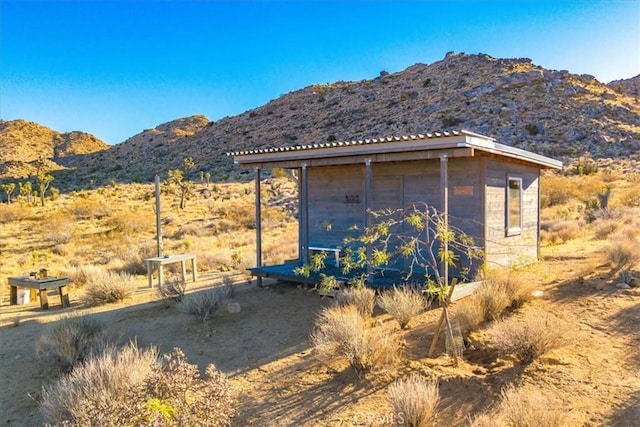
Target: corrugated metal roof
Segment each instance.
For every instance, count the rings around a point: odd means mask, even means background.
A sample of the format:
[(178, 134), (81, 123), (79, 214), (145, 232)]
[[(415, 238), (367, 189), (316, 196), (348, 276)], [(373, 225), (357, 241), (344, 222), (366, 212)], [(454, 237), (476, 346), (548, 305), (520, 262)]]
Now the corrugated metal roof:
[(414, 135), (394, 136), (357, 140), (335, 142), (317, 143), (303, 145), (289, 146), (252, 150), (246, 150), (226, 153), (229, 156), (237, 156), (272, 153), (301, 150), (311, 150), (315, 149), (372, 144), (377, 144), (390, 143), (404, 141), (432, 139), (446, 137), (465, 135), (475, 136), (494, 141), (494, 139), (485, 136), (462, 130), (454, 130), (452, 131), (445, 131)]

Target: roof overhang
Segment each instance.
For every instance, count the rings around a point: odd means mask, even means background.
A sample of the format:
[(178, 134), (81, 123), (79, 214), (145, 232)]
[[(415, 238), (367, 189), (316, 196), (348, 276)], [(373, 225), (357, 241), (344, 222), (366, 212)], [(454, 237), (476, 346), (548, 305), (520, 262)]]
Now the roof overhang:
[(377, 162), (406, 161), (438, 158), (444, 155), (454, 158), (484, 156), (502, 158), (507, 161), (530, 164), (542, 169), (561, 169), (562, 162), (524, 150), (497, 143), (493, 138), (467, 131), (440, 132), (423, 135), (418, 135), (315, 144), (233, 152), (227, 154), (234, 157), (234, 163), (244, 168), (259, 168), (263, 169), (282, 168), (298, 168), (304, 166), (324, 166), (362, 163), (366, 161)]

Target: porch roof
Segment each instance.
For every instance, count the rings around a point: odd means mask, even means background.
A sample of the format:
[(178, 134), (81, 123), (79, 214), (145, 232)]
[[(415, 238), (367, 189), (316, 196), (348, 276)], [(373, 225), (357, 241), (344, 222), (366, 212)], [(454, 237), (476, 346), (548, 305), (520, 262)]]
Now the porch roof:
[(524, 150), (498, 143), (493, 138), (464, 130), (413, 135), (376, 138), (370, 139), (323, 143), (231, 152), (226, 154), (234, 157), (234, 163), (244, 168), (297, 168), (303, 166), (319, 166), (362, 163), (366, 161), (377, 162), (400, 161), (437, 158), (444, 154), (450, 157), (467, 157), (482, 156), (500, 158), (504, 160), (530, 164), (542, 169), (560, 169), (563, 162)]

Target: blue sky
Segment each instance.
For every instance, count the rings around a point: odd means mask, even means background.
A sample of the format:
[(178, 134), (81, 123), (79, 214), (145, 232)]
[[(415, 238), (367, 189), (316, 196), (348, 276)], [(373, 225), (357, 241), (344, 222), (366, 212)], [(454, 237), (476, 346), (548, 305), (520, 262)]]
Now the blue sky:
[(593, 75), (603, 83), (640, 74), (640, 0), (500, 1), (337, 1), (263, 1), (115, 0), (73, 1), (0, 0), (0, 118), (4, 120), (27, 119), (61, 132), (76, 130), (86, 131), (113, 145), (146, 129), (177, 118), (201, 113), (213, 120), (235, 115), (311, 84), (376, 78), (382, 70), (398, 72), (415, 63), (431, 63), (442, 59), (447, 52), (484, 53), (501, 58), (526, 57), (546, 68)]

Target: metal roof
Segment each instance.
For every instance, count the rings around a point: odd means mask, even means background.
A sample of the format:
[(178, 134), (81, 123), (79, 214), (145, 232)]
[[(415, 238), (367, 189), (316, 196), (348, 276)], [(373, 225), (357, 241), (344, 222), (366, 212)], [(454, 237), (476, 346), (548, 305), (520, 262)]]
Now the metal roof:
[(333, 158), (345, 156), (379, 154), (398, 152), (441, 150), (461, 148), (467, 148), (489, 154), (506, 157), (534, 164), (543, 168), (562, 168), (562, 162), (524, 150), (497, 143), (495, 139), (487, 136), (464, 130), (454, 130), (414, 135), (394, 136), (366, 139), (335, 142), (317, 143), (261, 149), (236, 151), (227, 153), (228, 157), (233, 155), (235, 164), (245, 165), (271, 163), (285, 161), (302, 161), (306, 159)]

